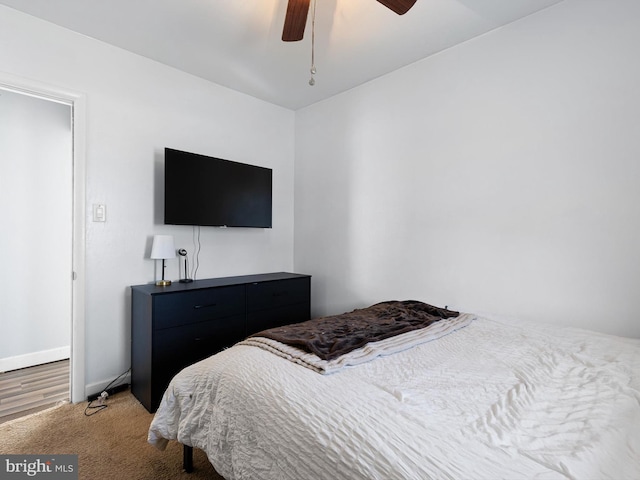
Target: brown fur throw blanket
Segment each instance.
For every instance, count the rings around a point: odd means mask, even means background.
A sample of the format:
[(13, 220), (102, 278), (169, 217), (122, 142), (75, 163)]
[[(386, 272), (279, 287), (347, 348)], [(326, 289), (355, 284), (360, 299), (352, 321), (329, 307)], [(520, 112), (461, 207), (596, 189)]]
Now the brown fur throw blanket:
[(376, 304), (369, 307), (338, 315), (322, 317), (303, 322), (270, 329), (251, 335), (255, 337), (266, 337), (317, 355), (324, 360), (331, 360), (371, 342), (382, 340), (396, 335), (426, 327), (445, 318), (457, 317), (459, 313), (454, 311), (429, 305), (418, 301), (410, 300), (406, 301), (389, 301)]

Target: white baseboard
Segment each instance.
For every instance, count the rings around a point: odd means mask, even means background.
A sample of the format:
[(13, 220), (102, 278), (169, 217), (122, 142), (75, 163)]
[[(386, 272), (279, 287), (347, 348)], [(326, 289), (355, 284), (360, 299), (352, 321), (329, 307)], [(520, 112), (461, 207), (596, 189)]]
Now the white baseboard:
[(70, 358), (70, 346), (66, 346), (53, 349), (15, 356), (12, 357), (0, 358), (0, 372), (5, 372), (61, 360)]

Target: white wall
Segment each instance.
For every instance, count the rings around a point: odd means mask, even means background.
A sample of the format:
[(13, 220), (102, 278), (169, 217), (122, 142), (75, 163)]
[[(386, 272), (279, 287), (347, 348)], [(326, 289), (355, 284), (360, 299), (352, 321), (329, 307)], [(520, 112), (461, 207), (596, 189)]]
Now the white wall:
[[(273, 229), (265, 230), (203, 228), (201, 233), (202, 251), (198, 278), (288, 270), (293, 270), (293, 205), (294, 113), (216, 85), (4, 7), (0, 5), (0, 71), (87, 95), (86, 195), (87, 218), (86, 247), (86, 382), (91, 392), (128, 368), (130, 363), (130, 301), (129, 286), (153, 281), (155, 273), (154, 262), (148, 259), (152, 234), (173, 234), (178, 248), (183, 247), (191, 251), (192, 228), (162, 225), (162, 159), (165, 146), (268, 167), (274, 170)], [(91, 206), (97, 203), (107, 204), (107, 220), (104, 224), (91, 222)], [(167, 279), (178, 279), (178, 259), (167, 262)]]
[(71, 106), (0, 89), (0, 215), (3, 233), (0, 237), (0, 250), (3, 254), (2, 271), (0, 278), (0, 371), (16, 369), (69, 357), (71, 326), (71, 275), (72, 267), (71, 248), (72, 226), (72, 151)]
[(312, 299), (314, 314), (334, 313), (384, 300), (413, 298), (468, 311), (485, 312), (583, 327), (610, 333), (640, 337), (640, 248), (640, 89), (640, 64), (638, 60), (640, 1), (567, 0), (558, 5), (296, 113), (295, 264), (297, 271), (313, 273)]

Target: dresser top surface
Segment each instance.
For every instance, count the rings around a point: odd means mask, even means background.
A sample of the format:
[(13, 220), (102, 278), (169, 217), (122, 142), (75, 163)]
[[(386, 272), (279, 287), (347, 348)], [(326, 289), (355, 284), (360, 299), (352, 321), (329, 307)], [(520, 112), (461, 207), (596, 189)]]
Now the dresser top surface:
[(180, 292), (206, 288), (230, 286), (273, 281), (304, 278), (310, 278), (310, 275), (285, 272), (270, 273), (225, 277), (198, 280), (188, 283), (181, 283), (178, 281), (173, 281), (171, 285), (167, 286), (158, 286), (154, 283), (132, 286), (132, 290), (143, 292), (147, 294), (160, 294)]

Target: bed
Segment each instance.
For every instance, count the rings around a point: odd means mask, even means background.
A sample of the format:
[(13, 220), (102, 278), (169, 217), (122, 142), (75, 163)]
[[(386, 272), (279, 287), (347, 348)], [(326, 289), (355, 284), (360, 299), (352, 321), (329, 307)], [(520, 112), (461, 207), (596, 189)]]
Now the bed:
[(298, 345), (286, 344), (265, 336), (257, 335), (183, 370), (171, 382), (149, 429), (148, 441), (161, 450), (172, 440), (204, 450), (216, 470), (227, 480), (374, 479), (595, 479), (636, 480), (640, 478), (640, 340), (606, 335), (578, 329), (517, 322), (457, 312), (424, 326), (372, 341), (343, 354), (323, 358)]

